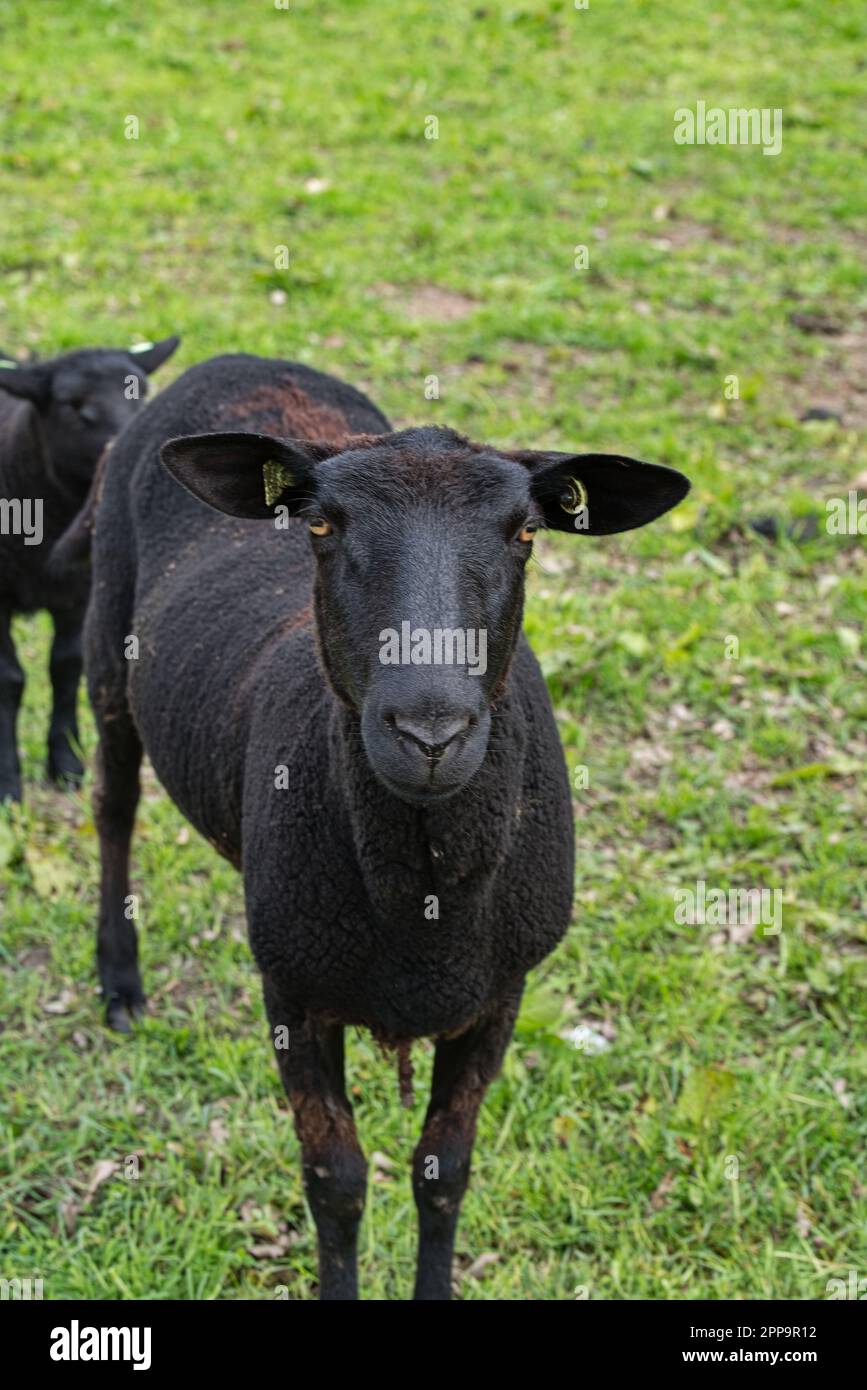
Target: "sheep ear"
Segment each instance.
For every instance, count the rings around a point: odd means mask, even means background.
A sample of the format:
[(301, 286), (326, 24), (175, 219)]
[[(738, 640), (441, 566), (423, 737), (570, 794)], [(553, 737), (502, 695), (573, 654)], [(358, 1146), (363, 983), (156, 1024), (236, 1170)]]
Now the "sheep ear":
[(29, 400), (35, 405), (42, 406), (48, 402), (50, 395), (51, 372), (43, 364), (36, 365), (20, 366), (12, 360), (0, 357), (0, 388), (17, 397)]
[(532, 469), (531, 489), (544, 514), (546, 525), (554, 529), (596, 535), (613, 534), (643, 526), (677, 505), (689, 491), (690, 483), (681, 473), (667, 467), (638, 461), (624, 456), (600, 454), (573, 455), (548, 453), (521, 457)]
[(152, 373), (164, 363), (175, 351), (179, 345), (181, 340), (178, 336), (172, 336), (155, 343), (142, 343), (130, 348), (128, 352), (133, 361), (148, 374)]
[(337, 450), (313, 442), (284, 439), (244, 432), (230, 432), (198, 435), (173, 439), (162, 445), (161, 459), (168, 472), (192, 494), (212, 507), (226, 514), (251, 519), (272, 519), (276, 505), (287, 506), (293, 514), (312, 491), (312, 471), (315, 461)]

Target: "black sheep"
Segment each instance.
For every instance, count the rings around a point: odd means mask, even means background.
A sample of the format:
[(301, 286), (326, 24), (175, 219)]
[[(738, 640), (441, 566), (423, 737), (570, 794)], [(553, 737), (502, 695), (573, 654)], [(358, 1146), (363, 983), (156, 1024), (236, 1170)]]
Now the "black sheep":
[(46, 563), (53, 544), (81, 508), (106, 445), (131, 418), (147, 391), (147, 376), (170, 356), (180, 341), (176, 337), (128, 351), (81, 349), (47, 360), (22, 366), (0, 353), (0, 799), (20, 799), (21, 787), (16, 735), (17, 715), (25, 680), (11, 636), (12, 614), (47, 609), (53, 618), (54, 634), (50, 660), (53, 706), (48, 741), (48, 772), (53, 779), (66, 785), (81, 780), (82, 766), (74, 748), (77, 743), (76, 696), (81, 673), (81, 629), (88, 588), (86, 571), (56, 572)]
[[(397, 431), (365, 397), (341, 382), (288, 362), (233, 355), (206, 362), (185, 373), (123, 434), (108, 458), (94, 529), (92, 597), (86, 624), (86, 666), (100, 737), (95, 805), (102, 860), (98, 961), (110, 1025), (125, 1030), (143, 1004), (134, 926), (125, 913), (129, 853), (143, 749), (175, 803), (210, 842), (243, 872), (251, 947), (260, 970), (277, 1058), (300, 1138), (305, 1186), (319, 1236), (321, 1298), (356, 1297), (356, 1238), (367, 1178), (343, 1078), (343, 1027), (361, 1025), (400, 1054), (405, 1082), (412, 1039), (436, 1038), (432, 1094), (412, 1170), (421, 1233), (415, 1297), (448, 1299), (456, 1223), (468, 1176), (478, 1109), (510, 1038), (526, 974), (567, 931), (573, 890), (573, 829), (567, 772), (544, 680), (521, 630), (524, 572), (537, 526), (601, 535), (641, 525), (678, 503), (689, 486), (677, 472), (613, 456), (512, 452), (472, 444), (448, 428)], [(439, 631), (486, 637), (485, 662), (425, 665), (425, 635)], [(386, 665), (407, 636), (420, 661)]]

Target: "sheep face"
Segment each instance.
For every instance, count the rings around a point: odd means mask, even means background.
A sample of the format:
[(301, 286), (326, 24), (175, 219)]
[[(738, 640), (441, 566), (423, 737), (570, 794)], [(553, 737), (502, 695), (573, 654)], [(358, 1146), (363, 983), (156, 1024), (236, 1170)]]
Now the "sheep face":
[(29, 402), (34, 409), (45, 450), (56, 479), (80, 487), (88, 483), (103, 449), (132, 418), (148, 393), (147, 375), (169, 357), (180, 340), (172, 338), (155, 345), (127, 352), (97, 349), (80, 350), (46, 361), (17, 367), (6, 358), (0, 364), (0, 389)]
[(424, 429), (350, 439), (344, 447), (285, 442), (248, 435), (204, 436), (163, 446), (163, 458), (173, 475), (204, 500), (236, 515), (276, 515), (287, 509), (307, 525), (316, 563), (314, 606), (320, 657), (333, 691), (359, 718), (364, 749), (374, 773), (391, 792), (414, 805), (432, 802), (456, 793), (477, 771), (487, 752), (491, 704), (504, 681), (521, 624), (524, 574), (538, 517), (525, 466), (474, 446), (448, 430)]
[(491, 706), (506, 677), (522, 618), (524, 573), (539, 517), (530, 492), (527, 471), (514, 461), (475, 448), (446, 430), (406, 431), (322, 461), (315, 470), (316, 494), (304, 507), (317, 564), (315, 607), (321, 655), (333, 689), (360, 717), (363, 744), (372, 769), (390, 791), (414, 805), (441, 800), (461, 789), (479, 768), (488, 748)]
[(480, 767), (487, 751), (492, 707), (505, 683), (522, 620), (525, 569), (538, 526), (603, 534), (640, 525), (674, 505), (687, 491), (686, 479), (671, 470), (616, 457), (502, 452), (474, 444), (449, 430), (429, 427), (324, 444), (247, 434), (204, 435), (168, 442), (161, 458), (175, 478), (201, 499), (231, 515), (262, 518), (287, 513), (306, 521), (316, 561), (314, 596), (319, 652), (333, 691), (359, 718), (364, 749), (374, 773), (393, 794), (416, 806), (446, 799), (464, 787)]

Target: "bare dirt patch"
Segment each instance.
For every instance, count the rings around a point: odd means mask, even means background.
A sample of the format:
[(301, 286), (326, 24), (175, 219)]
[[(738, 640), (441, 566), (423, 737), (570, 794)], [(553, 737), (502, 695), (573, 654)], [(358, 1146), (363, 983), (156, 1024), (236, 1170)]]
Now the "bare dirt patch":
[(867, 429), (867, 324), (860, 324), (832, 339), (829, 354), (819, 362), (811, 362), (798, 380), (799, 403), (804, 410), (819, 407), (826, 408), (841, 417), (843, 425), (848, 428)]
[(836, 224), (830, 227), (807, 228), (790, 226), (778, 223), (765, 223), (761, 235), (777, 245), (790, 246), (821, 252), (830, 247), (836, 247), (854, 255), (862, 256), (864, 248), (863, 233), (854, 229)]
[(655, 249), (662, 250), (682, 249), (693, 245), (711, 242), (721, 243), (724, 239), (712, 226), (683, 219), (671, 219), (662, 223), (650, 235), (645, 237)]
[(42, 946), (33, 946), (22, 949), (17, 956), (17, 962), (20, 967), (30, 970), (45, 970), (51, 963), (52, 958), (50, 949)]
[[(555, 378), (573, 373), (584, 399), (592, 402), (595, 376), (605, 377), (598, 371), (602, 358), (613, 359), (617, 354), (596, 353), (578, 348), (538, 344), (528, 340), (504, 340), (490, 356), (471, 356), (461, 362), (447, 364), (439, 372), (441, 379), (446, 382), (457, 382), (465, 378), (485, 379), (491, 396), (507, 400), (531, 399), (538, 404), (551, 405), (555, 395)], [(505, 374), (505, 380), (490, 380), (497, 373)]]
[(477, 301), (461, 293), (431, 284), (424, 284), (416, 286), (400, 286), (388, 283), (382, 283), (374, 287), (376, 295), (399, 311), (409, 320), (447, 323), (463, 319), (478, 308)]
[(662, 202), (653, 207), (651, 214), (652, 227), (642, 234), (642, 240), (648, 240), (658, 250), (674, 250), (709, 242), (722, 243), (726, 240), (718, 226), (712, 223), (702, 222), (683, 215), (675, 202)]

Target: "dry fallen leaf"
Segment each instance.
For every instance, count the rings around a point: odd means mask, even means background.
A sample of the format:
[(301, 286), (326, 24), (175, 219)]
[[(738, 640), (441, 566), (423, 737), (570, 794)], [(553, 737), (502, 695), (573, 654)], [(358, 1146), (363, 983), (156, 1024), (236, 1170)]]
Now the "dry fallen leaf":
[(47, 1001), (42, 1004), (43, 1011), (50, 1014), (61, 1015), (68, 1013), (75, 1001), (75, 994), (69, 989), (63, 991), (56, 999)]
[(84, 1202), (86, 1206), (92, 1199), (99, 1187), (109, 1180), (119, 1169), (120, 1165), (116, 1160), (104, 1159), (97, 1162), (92, 1171), (86, 1189)]
[(60, 1219), (64, 1232), (67, 1236), (72, 1236), (76, 1229), (79, 1212), (79, 1204), (75, 1197), (71, 1196), (61, 1202), (59, 1208)]
[(467, 1271), (467, 1277), (482, 1278), (485, 1274), (489, 1267), (498, 1262), (500, 1258), (499, 1254), (492, 1252), (485, 1252), (475, 1259)]
[(652, 1209), (657, 1211), (663, 1209), (667, 1203), (667, 1196), (674, 1184), (675, 1178), (673, 1170), (668, 1170), (659, 1183), (654, 1191), (650, 1196), (649, 1203)]
[(723, 741), (732, 740), (735, 736), (735, 729), (731, 722), (725, 718), (721, 717), (715, 721), (711, 727), (711, 732)]
[(799, 1199), (797, 1205), (797, 1211), (795, 1225), (795, 1229), (798, 1236), (805, 1239), (808, 1237), (812, 1229), (812, 1215), (805, 1203)]
[(381, 1151), (374, 1151), (371, 1157), (372, 1169), (371, 1182), (381, 1182), (390, 1181), (397, 1168), (397, 1164)]
[(839, 1078), (833, 1082), (833, 1089), (835, 1094), (844, 1108), (848, 1109), (852, 1101), (851, 1095), (847, 1092), (845, 1079)]
[(247, 1248), (249, 1254), (255, 1258), (268, 1259), (278, 1259), (287, 1252), (292, 1242), (290, 1236), (281, 1234), (273, 1241), (253, 1245)]
[(751, 940), (755, 933), (755, 926), (749, 921), (745, 923), (728, 923), (726, 929), (730, 943), (734, 945), (742, 945)]
[(209, 1125), (209, 1135), (214, 1144), (219, 1145), (224, 1144), (229, 1137), (229, 1129), (221, 1118), (217, 1117), (212, 1119)]
[(249, 1254), (255, 1258), (278, 1258), (284, 1251), (278, 1243), (266, 1244), (253, 1245), (247, 1248)]

